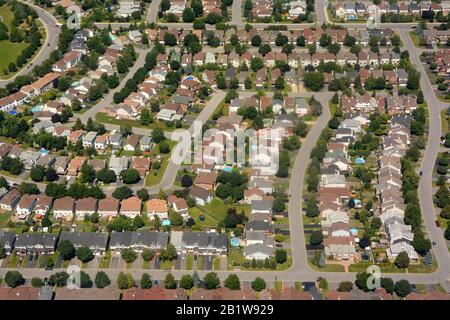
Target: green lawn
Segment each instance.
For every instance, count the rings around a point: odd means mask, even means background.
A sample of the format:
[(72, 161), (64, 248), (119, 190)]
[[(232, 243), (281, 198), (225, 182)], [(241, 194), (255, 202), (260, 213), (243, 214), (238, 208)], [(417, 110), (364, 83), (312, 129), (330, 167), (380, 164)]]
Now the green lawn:
[(101, 112), (98, 112), (95, 116), (95, 120), (100, 122), (105, 123), (116, 125), (120, 125), (125, 124), (129, 125), (133, 127), (148, 129), (154, 130), (155, 129), (161, 129), (165, 131), (173, 131), (176, 129), (175, 125), (171, 127), (169, 127), (163, 122), (156, 120), (152, 123), (148, 125), (141, 125), (138, 121), (126, 119), (117, 119), (109, 116), (105, 113)]
[(169, 260), (168, 260), (161, 262), (161, 269), (164, 270), (171, 270), (173, 265), (173, 262)]
[(188, 270), (192, 270), (193, 268), (193, 261), (194, 263), (193, 255), (191, 254), (187, 254), (186, 259), (186, 269)]
[[(145, 186), (153, 186), (159, 184), (162, 179), (164, 175), (164, 173), (169, 163), (170, 155), (171, 153), (164, 155), (163, 156), (160, 168), (157, 170), (151, 169), (147, 175), (145, 182)], [(176, 143), (175, 141), (169, 140), (167, 141), (169, 145), (171, 150), (175, 147)], [(152, 152), (156, 155), (157, 154), (159, 154), (159, 146), (157, 145)]]
[(8, 268), (16, 268), (19, 261), (19, 257), (16, 253), (12, 253), (9, 258), (8, 265), (7, 263)]
[(274, 282), (274, 287), (276, 291), (281, 292), (283, 291), (283, 282), (278, 280)]
[(220, 257), (215, 257), (213, 263), (213, 269), (216, 270), (220, 270), (221, 268), (221, 262), (220, 264), (221, 260)]
[(10, 27), (14, 18), (14, 15), (12, 11), (10, 6), (4, 5), (0, 7), (0, 14), (2, 22), (5, 23), (8, 28)]
[(111, 259), (111, 253), (112, 252), (108, 251), (101, 257), (99, 265), (100, 270), (101, 269), (105, 269), (109, 268)]
[(197, 259), (197, 268), (198, 270), (202, 270), (203, 262), (203, 256), (201, 256), (199, 255)]
[(310, 261), (308, 261), (309, 266), (315, 270), (317, 270), (325, 272), (343, 272), (345, 271), (344, 266), (343, 266), (339, 264), (326, 264), (326, 266), (322, 268), (320, 268), (316, 266)]
[(447, 116), (446, 111), (448, 110), (442, 110), (441, 113), (442, 131), (444, 135), (448, 132), (449, 132), (449, 122), (450, 120), (447, 119)]
[(11, 211), (7, 211), (9, 212), (0, 213), (0, 227), (2, 227), (6, 226), (7, 223), (12, 215), (12, 213)]

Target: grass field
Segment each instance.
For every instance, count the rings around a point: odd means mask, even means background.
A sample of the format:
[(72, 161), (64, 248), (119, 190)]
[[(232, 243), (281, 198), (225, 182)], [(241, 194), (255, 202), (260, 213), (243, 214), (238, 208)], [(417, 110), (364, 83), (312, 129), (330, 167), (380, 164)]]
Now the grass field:
[[(8, 40), (0, 40), (0, 76), (6, 76), (6, 74), (4, 71), (7, 70), (10, 63), (15, 63), (17, 56), (29, 45), (24, 42), (18, 43), (14, 43)], [(5, 23), (9, 30), (11, 29), (11, 24), (14, 17), (13, 13), (10, 7), (5, 5), (0, 7), (0, 14), (1, 20)], [(10, 73), (6, 77), (10, 77), (13, 73)]]
[(188, 254), (186, 257), (186, 269), (188, 270), (192, 270), (193, 266), (194, 259), (192, 254)]
[(7, 223), (12, 215), (12, 213), (11, 211), (7, 211), (9, 212), (0, 213), (0, 227), (2, 227), (6, 226)]
[(141, 125), (138, 121), (126, 119), (117, 119), (109, 116), (102, 112), (98, 112), (95, 116), (95, 120), (101, 122), (115, 125), (119, 125), (126, 124), (131, 126), (132, 127), (150, 129), (154, 130), (155, 129), (161, 129), (165, 131), (173, 131), (178, 128), (174, 126), (170, 127), (166, 126), (166, 124), (157, 120), (156, 120), (152, 123), (146, 126), (145, 125)]
[(99, 265), (100, 270), (101, 269), (105, 269), (109, 268), (111, 259), (111, 252), (109, 251), (107, 251), (101, 258)]

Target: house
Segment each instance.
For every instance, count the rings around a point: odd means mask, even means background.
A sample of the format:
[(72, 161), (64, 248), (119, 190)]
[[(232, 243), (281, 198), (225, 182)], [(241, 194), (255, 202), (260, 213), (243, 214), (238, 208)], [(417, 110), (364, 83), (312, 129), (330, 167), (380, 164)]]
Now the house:
[(15, 244), (15, 250), (20, 256), (29, 255), (53, 254), (56, 246), (57, 235), (53, 234), (35, 233), (23, 233), (25, 234), (18, 235)]
[(273, 226), (270, 222), (255, 220), (253, 221), (251, 221), (246, 224), (245, 227), (246, 232), (251, 231), (256, 231), (260, 230), (264, 231), (268, 234), (272, 234), (273, 232)]
[(244, 193), (244, 201), (246, 204), (250, 204), (255, 200), (262, 200), (265, 194), (264, 193), (261, 189), (255, 188), (250, 188), (252, 189), (245, 190)]
[(77, 156), (71, 160), (68, 167), (68, 172), (66, 173), (70, 176), (77, 176), (82, 167), (85, 162), (87, 158), (82, 156)]
[(325, 255), (328, 257), (330, 256), (339, 261), (342, 260), (352, 260), (356, 257), (355, 240), (353, 236), (345, 237), (333, 236), (326, 238), (323, 242), (325, 251)]
[(246, 246), (248, 246), (256, 244), (264, 244), (266, 241), (268, 239), (266, 234), (265, 231), (247, 231), (245, 234), (245, 242)]
[(53, 214), (55, 219), (58, 219), (71, 220), (73, 216), (75, 202), (73, 198), (67, 196), (62, 198), (57, 199), (54, 201), (53, 210)]
[(271, 213), (272, 209), (272, 201), (262, 200), (254, 200), (252, 201), (251, 202), (251, 212), (252, 214), (265, 213)]
[(139, 142), (141, 152), (142, 151), (150, 151), (153, 145), (152, 138), (149, 136), (142, 136)]
[(164, 232), (160, 232), (146, 231), (147, 230), (135, 232), (131, 231), (117, 232), (113, 232), (111, 233), (109, 246), (111, 251), (116, 254), (120, 254), (123, 249), (127, 249), (129, 248), (137, 252), (141, 252), (145, 249), (150, 249), (155, 251), (159, 251), (167, 246), (169, 241), (169, 237), (168, 233)]
[(104, 199), (100, 199), (98, 203), (98, 207), (97, 211), (100, 217), (103, 218), (113, 218), (117, 216), (119, 212), (119, 200), (111, 197), (107, 197)]
[(198, 205), (205, 205), (209, 203), (210, 203), (213, 198), (212, 193), (209, 191), (205, 189), (195, 186), (191, 186), (189, 190), (189, 194), (193, 197)]
[(57, 72), (64, 72), (72, 68), (78, 63), (80, 62), (83, 55), (82, 52), (76, 51), (71, 51), (67, 53), (66, 53), (61, 60), (57, 61), (52, 67), (52, 71)]
[(109, 169), (115, 172), (116, 176), (120, 176), (120, 173), (124, 170), (128, 169), (129, 163), (129, 158), (125, 157), (117, 157), (114, 155), (110, 158), (109, 165)]
[(97, 206), (98, 200), (92, 197), (87, 197), (89, 198), (83, 198), (76, 201), (75, 210), (76, 218), (79, 220), (83, 220), (86, 215), (90, 215), (96, 212), (97, 210)]
[(215, 187), (218, 175), (216, 172), (211, 172), (209, 173), (205, 172), (201, 172), (195, 177), (194, 181), (194, 185), (198, 187), (202, 188), (206, 190), (211, 191), (215, 189)]
[(34, 209), (35, 214), (35, 218), (39, 219), (46, 215), (49, 211), (51, 207), (53, 202), (53, 198), (43, 195), (38, 195), (37, 198)]
[(97, 132), (91, 131), (89, 132), (87, 132), (82, 138), (83, 147), (93, 147), (94, 145), (95, 139), (96, 141)]
[(65, 175), (67, 171), (67, 168), (69, 163), (69, 159), (70, 158), (62, 156), (64, 157), (57, 157), (57, 158), (54, 164), (54, 169), (55, 169), (57, 174), (61, 175)]
[(36, 300), (46, 301), (51, 300), (53, 296), (53, 290), (50, 286), (45, 286), (41, 288), (37, 288), (29, 286), (20, 286), (15, 288), (5, 287), (0, 288), (0, 301), (38, 301)]
[(140, 31), (138, 30), (131, 30), (132, 31), (129, 31), (128, 36), (132, 42), (140, 43), (142, 40), (142, 35)]
[(131, 164), (131, 168), (136, 169), (139, 173), (141, 178), (145, 177), (147, 173), (150, 169), (151, 164), (151, 160), (150, 158), (142, 157), (133, 157), (132, 160)]
[(104, 135), (97, 136), (95, 139), (94, 144), (94, 148), (101, 151), (106, 150), (109, 143), (109, 137), (111, 137), (107, 134), (102, 134)]
[(150, 220), (154, 220), (156, 215), (157, 216), (158, 216), (160, 220), (167, 220), (168, 218), (168, 210), (166, 201), (161, 199), (151, 199), (146, 202), (146, 204), (147, 214)]
[(253, 260), (253, 259), (258, 260), (263, 260), (271, 258), (273, 255), (273, 251), (274, 251), (273, 247), (268, 246), (263, 244), (252, 244), (254, 245), (246, 246), (244, 248), (244, 255), (246, 259)]
[(185, 220), (188, 216), (188, 205), (185, 199), (176, 197), (177, 196), (169, 196), (168, 198), (168, 202), (171, 206), (175, 212), (179, 213)]
[(5, 211), (10, 211), (14, 210), (17, 204), (20, 200), (20, 194), (18, 190), (14, 188), (15, 189), (12, 189), (0, 199), (0, 209), (4, 210)]
[(19, 159), (23, 162), (25, 170), (31, 170), (35, 165), (37, 161), (40, 157), (41, 155), (39, 152), (30, 150), (27, 150), (21, 153)]
[(151, 289), (147, 289), (133, 288), (126, 290), (123, 294), (123, 300), (154, 300), (158, 301), (165, 300), (188, 300), (188, 295), (186, 290), (180, 288), (173, 290), (169, 290), (159, 286), (154, 285)]
[(57, 288), (55, 295), (54, 300), (66, 301), (89, 300), (119, 300), (121, 294), (120, 290), (112, 286), (109, 286), (101, 289), (99, 288), (77, 288), (75, 291), (71, 288), (65, 287)]
[(71, 131), (68, 140), (74, 144), (75, 144), (79, 141), (81, 141), (82, 137), (87, 133), (83, 130), (75, 130)]
[(12, 252), (14, 248), (14, 244), (16, 240), (16, 236), (15, 233), (2, 230), (0, 230), (0, 249), (1, 249), (5, 250), (3, 251), (5, 255), (10, 255)]
[(120, 214), (124, 215), (130, 218), (134, 218), (135, 217), (141, 213), (141, 208), (142, 204), (141, 200), (137, 197), (135, 196), (130, 197), (130, 198), (122, 200), (120, 212)]
[(226, 234), (219, 234), (215, 232), (194, 232), (172, 231), (170, 241), (174, 246), (178, 252), (183, 253), (193, 252), (201, 255), (212, 254), (226, 254), (228, 247), (228, 238)]
[(123, 148), (127, 151), (135, 151), (139, 143), (140, 139), (140, 137), (136, 135), (132, 134), (125, 140)]
[(90, 249), (95, 255), (100, 255), (104, 253), (107, 249), (108, 235), (107, 233), (93, 232), (76, 232), (62, 231), (60, 235), (59, 242), (67, 240), (71, 242), (76, 249), (82, 247), (86, 247)]
[(19, 220), (24, 220), (30, 216), (34, 208), (37, 201), (37, 196), (35, 195), (31, 195), (25, 194), (20, 200), (17, 205), (16, 208), (16, 212), (15, 214)]

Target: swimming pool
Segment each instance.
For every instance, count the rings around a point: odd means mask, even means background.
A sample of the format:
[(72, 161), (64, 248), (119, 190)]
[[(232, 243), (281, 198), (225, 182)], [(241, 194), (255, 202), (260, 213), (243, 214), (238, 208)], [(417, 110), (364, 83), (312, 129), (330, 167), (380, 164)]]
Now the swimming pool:
[(37, 105), (30, 110), (34, 113), (41, 111), (42, 111), (43, 107), (43, 105)]
[(166, 220), (162, 221), (162, 226), (170, 226), (171, 224), (170, 220)]
[(240, 243), (240, 240), (238, 238), (234, 237), (233, 238), (232, 237), (230, 241), (231, 245), (231, 246), (236, 247), (238, 247)]
[(226, 172), (231, 172), (233, 168), (229, 166), (227, 166), (223, 168), (223, 171)]
[(356, 158), (355, 161), (356, 164), (365, 164), (365, 162), (364, 158)]

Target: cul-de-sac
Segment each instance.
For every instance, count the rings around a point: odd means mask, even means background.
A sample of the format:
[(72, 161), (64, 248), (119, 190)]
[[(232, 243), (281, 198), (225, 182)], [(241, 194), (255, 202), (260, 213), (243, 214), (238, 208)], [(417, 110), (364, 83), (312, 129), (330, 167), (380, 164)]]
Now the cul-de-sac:
[(0, 0), (0, 300), (450, 300), (450, 0), (105, 0)]

